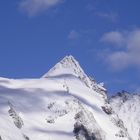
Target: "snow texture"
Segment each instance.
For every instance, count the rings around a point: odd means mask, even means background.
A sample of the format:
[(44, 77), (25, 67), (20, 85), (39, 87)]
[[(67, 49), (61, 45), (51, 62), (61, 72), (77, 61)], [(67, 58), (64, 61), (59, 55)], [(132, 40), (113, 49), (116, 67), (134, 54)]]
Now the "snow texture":
[[(123, 122), (124, 120), (118, 117), (118, 116), (112, 108), (108, 101), (105, 88), (103, 83), (98, 84), (96, 81), (88, 77), (82, 69), (77, 61), (71, 56), (67, 56), (58, 63), (46, 74), (42, 77), (38, 79), (14, 79), (0, 78), (0, 140), (131, 140), (130, 135), (133, 140), (137, 140), (132, 134), (128, 132)], [(137, 128), (134, 128), (135, 134), (137, 134)]]
[(114, 110), (118, 115), (119, 117), (123, 122), (125, 127), (127, 128), (128, 132), (133, 140), (140, 140), (140, 116), (139, 118), (140, 114), (140, 95), (136, 94), (132, 94), (125, 92), (127, 91), (124, 91), (120, 92), (115, 96), (110, 99), (110, 102)]

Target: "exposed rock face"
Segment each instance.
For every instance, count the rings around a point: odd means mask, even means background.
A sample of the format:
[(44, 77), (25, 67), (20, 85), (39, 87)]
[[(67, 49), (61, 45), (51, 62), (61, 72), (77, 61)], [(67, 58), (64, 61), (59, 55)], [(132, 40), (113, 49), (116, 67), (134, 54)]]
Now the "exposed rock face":
[(105, 113), (109, 115), (113, 114), (112, 108), (111, 107), (106, 105), (107, 106), (102, 106), (102, 108)]
[(29, 137), (23, 134), (24, 139), (26, 140), (30, 140)]
[(9, 101), (8, 103), (10, 108), (8, 112), (9, 112), (9, 114), (12, 118), (14, 123), (17, 128), (21, 129), (24, 124), (20, 116), (18, 115), (13, 106)]
[[(105, 138), (104, 132), (102, 132), (101, 128), (98, 127), (100, 126), (98, 126), (96, 121), (90, 112), (88, 112), (88, 113), (83, 110), (79, 112), (75, 115), (76, 124), (75, 122), (74, 127), (74, 131), (73, 131), (75, 135), (77, 140), (104, 140)], [(89, 114), (89, 116), (88, 120), (90, 121), (87, 122), (86, 118)], [(92, 128), (88, 126), (91, 125), (92, 125)], [(92, 124), (88, 124), (91, 122), (92, 122)]]

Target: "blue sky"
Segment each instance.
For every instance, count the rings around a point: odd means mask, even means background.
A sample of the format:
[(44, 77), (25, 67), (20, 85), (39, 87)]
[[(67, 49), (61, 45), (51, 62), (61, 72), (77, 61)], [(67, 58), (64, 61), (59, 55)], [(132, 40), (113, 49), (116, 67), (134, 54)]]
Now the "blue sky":
[(17, 78), (36, 78), (41, 76), (45, 73), (56, 63), (66, 55), (71, 54), (77, 59), (87, 74), (93, 77), (99, 82), (104, 82), (108, 90), (111, 94), (121, 90), (126, 90), (132, 92), (140, 91), (140, 50), (140, 7), (139, 9), (140, 1), (138, 0), (107, 0), (109, 1), (101, 0), (29, 0), (9, 0), (5, 1), (1, 1), (0, 8), (0, 77)]

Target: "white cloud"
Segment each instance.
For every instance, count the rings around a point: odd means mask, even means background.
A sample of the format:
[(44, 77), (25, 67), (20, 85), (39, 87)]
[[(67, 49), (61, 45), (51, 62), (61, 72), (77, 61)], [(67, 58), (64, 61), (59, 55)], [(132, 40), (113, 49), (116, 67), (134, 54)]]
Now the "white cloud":
[(21, 2), (19, 4), (19, 8), (30, 16), (34, 16), (51, 8), (61, 3), (63, 0), (21, 0)]
[(78, 32), (75, 30), (71, 30), (68, 36), (68, 39), (72, 39), (71, 40), (79, 38), (80, 35), (79, 32)]
[(116, 70), (121, 70), (130, 67), (136, 67), (140, 68), (140, 29), (138, 29), (131, 31), (119, 32), (117, 31), (106, 33), (102, 36), (101, 41), (103, 42), (110, 43), (115, 46), (121, 46), (121, 50), (120, 48), (116, 51), (111, 51), (105, 55), (105, 60), (112, 68)]
[(103, 35), (100, 41), (103, 42), (105, 42), (117, 45), (117, 46), (121, 46), (125, 43), (125, 39), (122, 33), (121, 33), (117, 31), (111, 31), (113, 32), (106, 33)]

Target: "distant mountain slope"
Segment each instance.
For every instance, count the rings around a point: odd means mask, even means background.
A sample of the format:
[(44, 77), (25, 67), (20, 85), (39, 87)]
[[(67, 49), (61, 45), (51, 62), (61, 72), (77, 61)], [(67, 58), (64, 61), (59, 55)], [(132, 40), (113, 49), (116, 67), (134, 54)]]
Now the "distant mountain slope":
[(14, 79), (0, 78), (0, 140), (131, 140), (129, 134), (123, 124), (123, 121), (119, 119), (113, 110), (108, 102), (106, 91), (102, 84), (97, 84), (96, 81), (88, 77), (82, 69), (77, 61), (71, 56), (67, 56), (57, 64), (46, 74), (42, 78), (38, 79)]
[(131, 94), (123, 91), (123, 92), (118, 93), (117, 95), (111, 98), (110, 102), (114, 110), (118, 115), (120, 119), (124, 122), (124, 124), (133, 140), (140, 140), (140, 95), (136, 94)]

